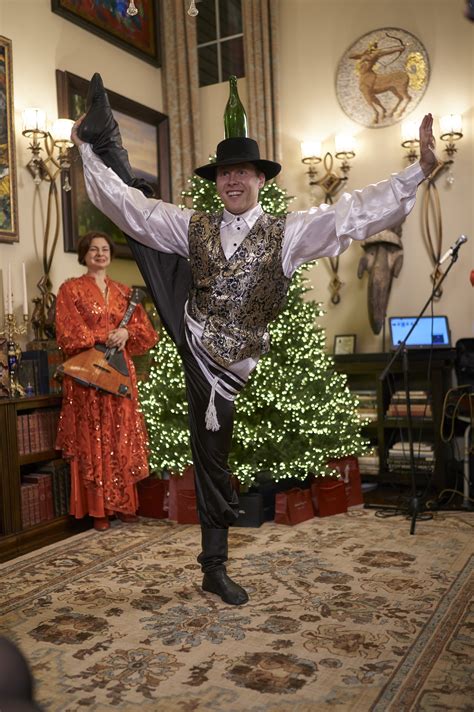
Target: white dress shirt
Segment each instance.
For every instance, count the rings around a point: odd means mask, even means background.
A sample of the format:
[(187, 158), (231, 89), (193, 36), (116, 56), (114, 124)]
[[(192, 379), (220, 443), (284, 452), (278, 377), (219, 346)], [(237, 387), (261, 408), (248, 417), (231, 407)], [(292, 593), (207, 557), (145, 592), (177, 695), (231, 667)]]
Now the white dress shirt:
[[(342, 195), (334, 205), (323, 204), (305, 211), (294, 211), (287, 214), (282, 247), (282, 266), (285, 276), (290, 278), (301, 265), (322, 257), (334, 257), (346, 250), (353, 240), (359, 240), (401, 223), (414, 206), (418, 184), (426, 177), (417, 161), (388, 179)], [(83, 164), (86, 189), (91, 202), (114, 222), (119, 228), (139, 242), (164, 253), (174, 253), (189, 258), (188, 229), (194, 209), (181, 208), (163, 201), (145, 197), (141, 191), (126, 185), (93, 151), (91, 144), (82, 144), (80, 148)], [(234, 215), (224, 210), (220, 230), (222, 247), (226, 258), (230, 258), (263, 212), (262, 207), (258, 205), (242, 215)], [(245, 381), (257, 363), (258, 358), (249, 358), (231, 365), (229, 369)], [(189, 329), (199, 340), (204, 327), (186, 314), (185, 319)]]

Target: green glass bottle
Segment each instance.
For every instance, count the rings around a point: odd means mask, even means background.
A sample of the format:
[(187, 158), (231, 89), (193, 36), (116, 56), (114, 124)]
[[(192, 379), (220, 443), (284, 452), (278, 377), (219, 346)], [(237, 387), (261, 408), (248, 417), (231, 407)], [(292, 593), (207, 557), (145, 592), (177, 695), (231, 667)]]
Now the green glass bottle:
[(237, 85), (237, 76), (229, 76), (229, 98), (225, 108), (224, 117), (225, 138), (240, 137), (248, 137), (248, 126), (246, 113), (238, 94)]

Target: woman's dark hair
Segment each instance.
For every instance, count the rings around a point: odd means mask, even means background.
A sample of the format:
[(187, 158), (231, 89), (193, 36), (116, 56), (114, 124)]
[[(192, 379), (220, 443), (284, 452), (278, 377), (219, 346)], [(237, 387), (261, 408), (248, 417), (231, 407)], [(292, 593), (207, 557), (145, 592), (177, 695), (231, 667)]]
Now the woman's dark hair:
[(81, 265), (85, 265), (85, 257), (90, 247), (91, 243), (94, 238), (98, 237), (102, 238), (106, 240), (110, 248), (110, 254), (112, 259), (115, 252), (115, 246), (111, 238), (106, 234), (102, 232), (96, 231), (92, 231), (83, 235), (79, 240), (77, 247), (78, 261)]

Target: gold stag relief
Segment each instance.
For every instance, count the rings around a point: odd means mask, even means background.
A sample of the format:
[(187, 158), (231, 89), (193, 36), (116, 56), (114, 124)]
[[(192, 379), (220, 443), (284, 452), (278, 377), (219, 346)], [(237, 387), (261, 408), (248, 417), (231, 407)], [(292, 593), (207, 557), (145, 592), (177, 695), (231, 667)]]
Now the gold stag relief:
[(336, 90), (341, 107), (354, 120), (366, 126), (376, 128), (393, 124), (400, 120), (414, 109), (420, 100), (428, 84), (429, 72), (429, 61), (425, 49), (415, 37), (406, 31), (398, 29), (384, 29), (372, 31), (358, 40), (348, 49), (339, 63), (336, 79)]

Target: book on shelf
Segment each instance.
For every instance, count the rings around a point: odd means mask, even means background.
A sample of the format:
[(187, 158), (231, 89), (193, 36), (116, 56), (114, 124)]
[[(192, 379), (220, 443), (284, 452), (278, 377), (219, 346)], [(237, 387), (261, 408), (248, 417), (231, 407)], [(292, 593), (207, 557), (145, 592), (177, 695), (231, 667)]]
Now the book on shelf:
[[(410, 400), (410, 412), (413, 417), (422, 417), (431, 418), (433, 414), (430, 397), (427, 391), (419, 390), (409, 392)], [(386, 417), (408, 417), (408, 404), (405, 391), (396, 391), (392, 396), (389, 406), (386, 412)]]
[(57, 367), (63, 362), (64, 358), (63, 352), (58, 347), (47, 350), (49, 386), (49, 394), (62, 394), (62, 386), (61, 381), (56, 378)]
[(59, 517), (68, 514), (69, 510), (70, 488), (70, 471), (69, 464), (62, 459), (58, 458), (47, 463), (40, 468), (38, 472), (51, 474), (52, 480), (52, 491), (55, 516)]
[(378, 475), (380, 468), (380, 459), (378, 451), (375, 447), (373, 450), (363, 455), (360, 455), (358, 458), (361, 475)]
[(56, 344), (56, 342), (52, 342), (45, 348), (32, 348), (22, 352), (19, 364), (19, 381), (23, 387), (32, 386), (35, 395), (61, 394), (62, 390), (62, 385), (55, 377), (58, 366), (64, 361), (63, 353)]
[[(424, 404), (410, 404), (410, 412), (412, 416), (420, 418), (422, 417), (431, 418), (433, 414), (430, 403)], [(386, 417), (408, 417), (408, 404), (390, 404), (386, 412)]]
[(21, 508), (22, 526), (25, 528), (37, 525), (41, 520), (39, 484), (25, 483), (21, 485)]
[(53, 499), (52, 480), (52, 475), (49, 473), (44, 473), (38, 472), (23, 476), (23, 482), (38, 485), (39, 504), (40, 512), (40, 523), (52, 520), (55, 516)]
[[(394, 471), (409, 472), (411, 469), (411, 463), (409, 442), (396, 442), (389, 450), (387, 460), (389, 471)], [(432, 443), (421, 441), (415, 441), (413, 444), (413, 450), (415, 469), (421, 472), (430, 472), (434, 470), (435, 459), (434, 448)]]
[(50, 408), (35, 410), (28, 413), (22, 413), (17, 415), (17, 429), (18, 451), (20, 455), (42, 452), (55, 449), (56, 436), (60, 411), (56, 406), (55, 408)]
[(377, 419), (378, 415), (377, 400), (377, 395), (375, 390), (371, 389), (360, 389), (354, 388), (350, 390), (357, 400), (356, 407), (357, 412), (361, 419), (373, 421)]
[(35, 395), (45, 395), (49, 394), (49, 384), (48, 361), (47, 352), (43, 350), (30, 350), (22, 352), (19, 364), (19, 375), (20, 383), (25, 387), (30, 383), (33, 387)]

